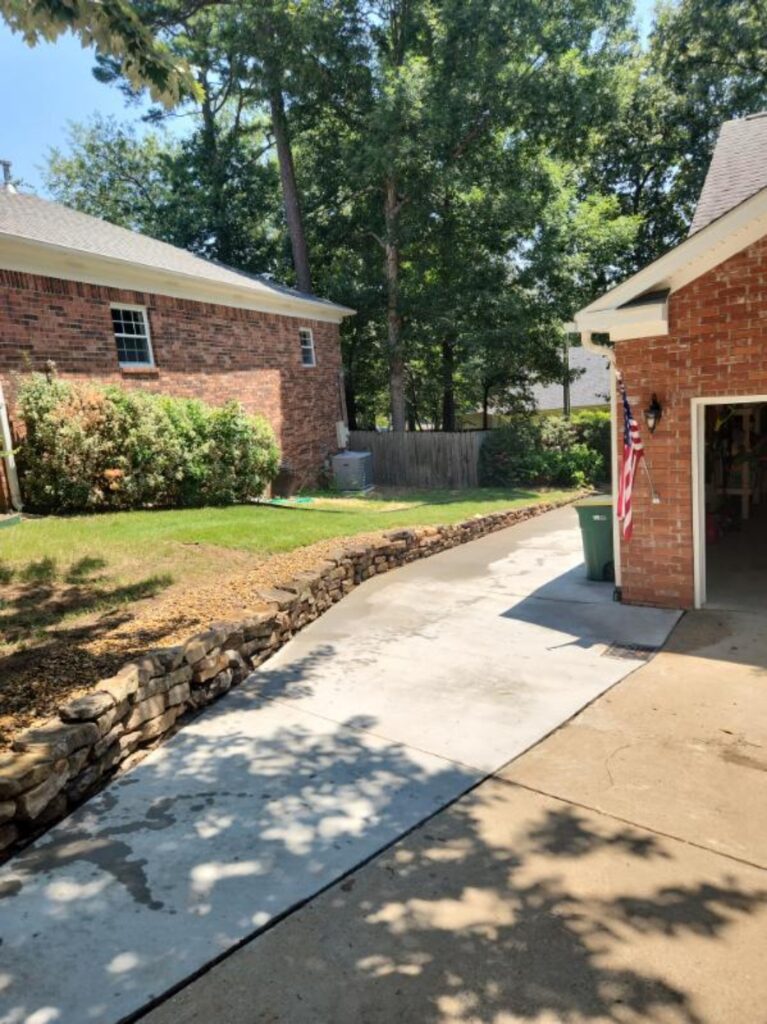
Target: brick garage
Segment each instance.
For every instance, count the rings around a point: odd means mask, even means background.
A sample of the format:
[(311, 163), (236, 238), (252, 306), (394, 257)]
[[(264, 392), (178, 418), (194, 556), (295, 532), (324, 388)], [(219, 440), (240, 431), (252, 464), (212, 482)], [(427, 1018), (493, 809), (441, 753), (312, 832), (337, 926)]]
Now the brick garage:
[(663, 500), (653, 506), (647, 481), (639, 476), (635, 494), (634, 534), (630, 542), (621, 545), (623, 599), (632, 602), (691, 608), (694, 604), (692, 510), (692, 398), (767, 394), (767, 237), (707, 273), (669, 297), (669, 336), (616, 343), (616, 363), (625, 380), (632, 409), (641, 410), (656, 392), (663, 408), (662, 419), (654, 435), (643, 429), (643, 438), (655, 486)]
[[(633, 498), (634, 528), (630, 541), (623, 540), (618, 524), (614, 533), (619, 544), (618, 577), (622, 599), (630, 603), (687, 608), (707, 603), (737, 607), (767, 604), (767, 527), (762, 531), (762, 508), (767, 509), (767, 462), (757, 455), (767, 445), (767, 117), (761, 116), (725, 124), (688, 239), (682, 245), (576, 314), (576, 326), (587, 346), (600, 351), (599, 335), (610, 333), (610, 360), (623, 377), (629, 401), (641, 429), (648, 464), (660, 502), (653, 503), (649, 482), (641, 469), (636, 479)], [(652, 434), (641, 415), (655, 393), (662, 407), (662, 419)], [(622, 445), (622, 410), (615, 401), (617, 471)]]
[[(237, 399), (250, 412), (264, 415), (273, 427), (296, 484), (312, 483), (327, 456), (337, 450), (336, 424), (341, 417), (341, 364), (339, 329), (341, 318), (352, 311), (207, 262), (177, 249), (44, 201), (0, 189), (0, 376), (13, 417), (14, 379), (16, 374), (43, 369), (51, 359), (62, 377), (116, 383), (179, 396), (196, 397), (213, 404)], [(119, 360), (112, 314), (114, 307), (140, 309), (151, 340), (151, 365), (128, 365)], [(77, 247), (95, 238), (94, 248), (128, 250), (132, 260), (120, 266), (99, 251), (65, 250), (61, 235)], [(58, 236), (59, 248), (51, 251), (33, 234)], [(307, 365), (307, 336), (313, 345), (313, 360)]]

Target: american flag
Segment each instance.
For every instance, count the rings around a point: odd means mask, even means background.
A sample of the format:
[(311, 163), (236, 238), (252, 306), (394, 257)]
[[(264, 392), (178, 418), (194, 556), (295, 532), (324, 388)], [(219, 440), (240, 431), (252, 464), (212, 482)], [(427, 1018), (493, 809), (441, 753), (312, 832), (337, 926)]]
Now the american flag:
[(638, 425), (633, 416), (622, 378), (618, 376), (617, 382), (623, 405), (624, 421), (623, 453), (618, 492), (617, 517), (622, 525), (622, 533), (625, 540), (630, 540), (633, 532), (632, 503), (633, 484), (638, 466), (644, 454), (644, 450)]

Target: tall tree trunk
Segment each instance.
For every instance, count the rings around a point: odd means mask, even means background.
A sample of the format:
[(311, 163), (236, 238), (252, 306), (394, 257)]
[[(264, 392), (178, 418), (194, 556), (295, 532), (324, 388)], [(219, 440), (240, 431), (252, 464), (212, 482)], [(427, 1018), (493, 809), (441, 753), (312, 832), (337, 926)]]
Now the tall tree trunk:
[(358, 415), (354, 376), (352, 370), (352, 364), (350, 360), (343, 374), (343, 385), (345, 389), (345, 397), (348, 423), (347, 424), (350, 430), (358, 430)]
[(400, 204), (394, 179), (391, 175), (385, 182), (384, 209), (386, 233), (384, 241), (384, 270), (387, 289), (387, 338), (392, 429), (396, 432), (404, 432), (406, 425), (405, 375), (404, 355), (402, 348), (402, 323), (399, 298), (399, 272), (400, 256), (398, 243)]
[(203, 75), (201, 83), (206, 92), (201, 107), (202, 134), (206, 156), (206, 165), (205, 169), (206, 181), (211, 201), (212, 217), (211, 227), (215, 240), (215, 258), (230, 265), (235, 262), (224, 194), (226, 182), (226, 170), (222, 165), (219, 143), (219, 133), (214, 112), (209, 97), (207, 76)]
[(270, 88), (269, 98), (272, 127), (276, 145), (281, 181), (284, 207), (291, 244), (293, 260), (298, 288), (309, 293), (313, 292), (309, 261), (300, 197), (296, 179), (292, 149), (282, 89), (277, 83)]
[(483, 388), (482, 413), (482, 429), (486, 431), (489, 429), (489, 401), (490, 387), (488, 385)]
[(563, 345), (563, 361), (565, 370), (563, 384), (563, 414), (565, 418), (569, 419), (571, 414), (571, 390), (569, 348), (569, 339), (566, 334)]
[(441, 345), (442, 367), (442, 430), (447, 431), (456, 431), (456, 413), (454, 380), (455, 368), (455, 348), (452, 340), (443, 340)]

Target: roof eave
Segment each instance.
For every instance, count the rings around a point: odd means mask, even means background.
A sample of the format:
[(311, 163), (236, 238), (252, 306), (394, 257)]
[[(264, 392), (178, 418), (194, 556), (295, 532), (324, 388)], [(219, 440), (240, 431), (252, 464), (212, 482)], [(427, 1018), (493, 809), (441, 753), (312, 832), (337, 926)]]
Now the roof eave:
[[(591, 331), (609, 333), (612, 341), (668, 334), (668, 328), (656, 330), (652, 323), (659, 304), (635, 305), (629, 314), (621, 307), (644, 294), (663, 289), (673, 293), (767, 234), (767, 187), (682, 242), (672, 250), (598, 298), (575, 314), (573, 326), (577, 332)], [(635, 328), (629, 328), (632, 313), (635, 321)], [(633, 330), (639, 333), (624, 333)]]
[(669, 331), (668, 322), (668, 305), (666, 299), (641, 305), (635, 305), (624, 308), (601, 310), (576, 314), (574, 327), (576, 332), (583, 334), (587, 332), (609, 334), (612, 341), (626, 340), (667, 335)]
[(0, 266), (7, 269), (116, 288), (141, 291), (173, 297), (281, 315), (338, 323), (357, 311), (349, 307), (271, 291), (265, 284), (258, 288), (214, 281), (177, 271), (154, 268), (135, 261), (116, 258), (0, 231), (0, 254), (4, 248), (13, 250), (0, 255)]

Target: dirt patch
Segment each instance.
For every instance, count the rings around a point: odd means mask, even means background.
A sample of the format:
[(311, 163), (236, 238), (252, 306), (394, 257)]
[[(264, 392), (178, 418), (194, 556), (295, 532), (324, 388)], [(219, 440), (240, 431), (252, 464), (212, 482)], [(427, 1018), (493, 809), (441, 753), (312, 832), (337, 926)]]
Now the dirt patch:
[[(24, 635), (24, 645), (0, 659), (0, 748), (8, 746), (17, 732), (40, 719), (53, 715), (59, 704), (93, 687), (98, 681), (115, 673), (123, 664), (152, 648), (177, 643), (214, 621), (242, 618), (260, 604), (259, 591), (274, 588), (322, 562), (330, 553), (381, 535), (373, 532), (342, 540), (335, 538), (264, 559), (252, 554), (224, 549), (217, 550), (218, 571), (201, 578), (173, 583), (163, 573), (119, 587), (99, 586), (98, 567), (83, 567), (83, 578), (56, 583), (43, 565), (28, 579), (3, 590), (3, 606), (0, 612), (4, 643), (15, 643)], [(32, 620), (41, 625), (39, 635), (28, 636)]]

